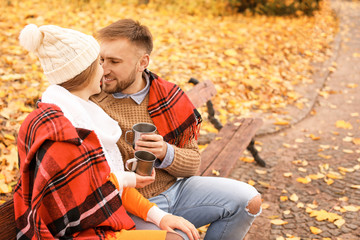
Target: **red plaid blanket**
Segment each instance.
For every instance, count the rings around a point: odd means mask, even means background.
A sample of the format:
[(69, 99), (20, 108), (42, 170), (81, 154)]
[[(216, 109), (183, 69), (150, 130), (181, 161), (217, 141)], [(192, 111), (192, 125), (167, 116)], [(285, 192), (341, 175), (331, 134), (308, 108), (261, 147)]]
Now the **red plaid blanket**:
[(160, 135), (162, 135), (165, 141), (171, 144), (174, 144), (181, 147), (192, 139), (197, 138), (202, 120), (200, 115), (187, 96), (178, 86), (162, 79), (155, 74), (147, 70), (146, 73), (149, 74), (149, 78), (151, 83), (149, 94), (149, 102), (148, 111)]
[(17, 239), (42, 239), (65, 238), (104, 239), (106, 230), (134, 229), (134, 224), (122, 205), (121, 199), (116, 188), (108, 179), (110, 171), (99, 142), (94, 132), (83, 129), (75, 129), (65, 117), (59, 108), (50, 104), (40, 103), (37, 109), (28, 116), (21, 126), (18, 137), (18, 146), (21, 177), (16, 187), (14, 196), (15, 216), (17, 231)]

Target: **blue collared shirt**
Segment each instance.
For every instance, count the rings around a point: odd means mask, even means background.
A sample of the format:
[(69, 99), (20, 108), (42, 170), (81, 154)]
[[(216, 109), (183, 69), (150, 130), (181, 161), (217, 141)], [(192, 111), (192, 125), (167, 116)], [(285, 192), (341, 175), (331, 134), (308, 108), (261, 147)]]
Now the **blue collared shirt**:
[[(114, 98), (118, 99), (129, 98), (130, 98), (134, 101), (139, 105), (142, 103), (146, 96), (149, 92), (150, 88), (150, 81), (148, 75), (144, 73), (143, 76), (145, 78), (146, 82), (146, 86), (140, 91), (136, 93), (132, 94), (125, 94), (120, 92), (112, 94)], [(167, 151), (165, 156), (162, 162), (161, 161), (157, 159), (155, 162), (155, 167), (158, 168), (165, 168), (171, 165), (174, 159), (174, 150), (173, 146), (166, 142), (167, 146)]]

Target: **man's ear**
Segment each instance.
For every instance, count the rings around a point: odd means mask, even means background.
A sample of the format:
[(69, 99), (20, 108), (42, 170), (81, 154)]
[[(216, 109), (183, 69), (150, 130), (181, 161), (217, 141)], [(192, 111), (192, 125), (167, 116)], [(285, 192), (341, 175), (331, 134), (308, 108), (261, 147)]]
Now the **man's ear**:
[(148, 54), (144, 54), (139, 60), (139, 72), (143, 72), (148, 66), (149, 65), (150, 57)]

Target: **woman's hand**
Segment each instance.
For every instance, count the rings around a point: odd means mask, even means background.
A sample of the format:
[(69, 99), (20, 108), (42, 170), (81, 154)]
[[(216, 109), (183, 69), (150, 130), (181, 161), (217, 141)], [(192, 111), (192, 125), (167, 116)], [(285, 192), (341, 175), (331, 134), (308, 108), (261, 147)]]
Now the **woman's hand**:
[(161, 219), (159, 227), (163, 230), (165, 230), (169, 232), (175, 232), (174, 229), (178, 229), (186, 233), (190, 240), (196, 240), (200, 239), (200, 236), (197, 230), (194, 225), (185, 219), (181, 217), (169, 214), (167, 214)]
[(155, 177), (156, 173), (155, 174), (155, 169), (153, 168), (151, 176), (143, 176), (135, 173), (136, 179), (136, 188), (142, 188), (154, 182), (155, 181)]

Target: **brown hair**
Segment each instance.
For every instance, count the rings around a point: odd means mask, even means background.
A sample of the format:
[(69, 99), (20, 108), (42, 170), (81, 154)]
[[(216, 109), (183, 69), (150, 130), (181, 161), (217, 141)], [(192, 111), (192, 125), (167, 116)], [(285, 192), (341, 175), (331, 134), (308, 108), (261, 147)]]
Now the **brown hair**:
[(99, 59), (97, 58), (89, 67), (73, 78), (63, 83), (59, 84), (59, 85), (63, 87), (69, 91), (73, 91), (83, 88), (81, 87), (86, 87), (91, 81), (95, 73), (96, 73), (97, 65), (99, 65)]
[(98, 31), (98, 38), (100, 41), (107, 40), (115, 40), (121, 38), (125, 38), (136, 45), (136, 46), (144, 48), (147, 54), (151, 54), (153, 47), (153, 40), (152, 35), (150, 31), (146, 26), (142, 25), (137, 21), (130, 19), (121, 19)]

